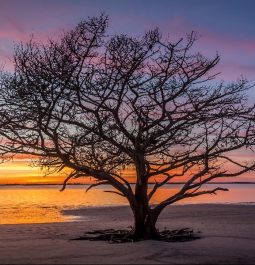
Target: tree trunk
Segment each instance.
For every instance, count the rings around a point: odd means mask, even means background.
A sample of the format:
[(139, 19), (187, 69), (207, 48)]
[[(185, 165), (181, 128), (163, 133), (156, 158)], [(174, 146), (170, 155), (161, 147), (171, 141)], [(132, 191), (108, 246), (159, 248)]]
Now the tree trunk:
[(134, 212), (134, 224), (133, 235), (135, 240), (144, 239), (154, 239), (158, 237), (158, 232), (156, 228), (156, 223), (157, 219), (155, 215), (149, 210), (149, 211), (145, 209), (144, 205), (141, 204)]
[(136, 167), (137, 179), (135, 190), (135, 203), (133, 208), (132, 208), (134, 216), (134, 222), (133, 235), (135, 240), (144, 239), (152, 239), (157, 237), (158, 233), (155, 226), (158, 216), (150, 209), (149, 204), (147, 192), (148, 190), (148, 182), (146, 174), (144, 155), (137, 151), (136, 163)]

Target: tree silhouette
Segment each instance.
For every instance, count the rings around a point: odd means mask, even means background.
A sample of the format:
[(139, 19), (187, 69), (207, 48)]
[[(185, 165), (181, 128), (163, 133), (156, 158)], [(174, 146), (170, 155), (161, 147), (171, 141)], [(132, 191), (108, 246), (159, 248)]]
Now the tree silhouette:
[[(251, 147), (254, 142), (253, 106), (248, 106), (246, 92), (249, 87), (248, 83), (244, 80), (229, 84), (216, 82), (212, 71), (219, 61), (219, 56), (210, 59), (191, 51), (197, 36), (193, 32), (185, 38), (175, 42), (164, 40), (157, 29), (146, 32), (140, 39), (124, 35), (106, 36), (108, 18), (103, 15), (80, 22), (73, 30), (64, 33), (58, 40), (50, 40), (45, 44), (38, 43), (33, 40), (16, 46), (14, 58), (15, 72), (2, 74), (1, 85), (0, 106), (2, 143), (1, 148), (2, 155), (28, 154), (38, 157), (40, 165), (61, 171), (68, 166), (72, 171), (63, 184), (63, 190), (70, 179), (82, 177), (92, 177), (96, 180), (88, 189), (101, 185), (108, 184), (116, 188), (112, 191), (127, 198), (134, 216), (133, 238), (138, 239), (157, 237), (156, 221), (165, 207), (183, 199), (204, 194), (213, 194), (218, 191), (227, 189), (221, 187), (206, 189), (203, 185), (213, 180), (224, 177), (234, 177), (254, 169), (254, 162), (237, 162), (232, 155), (234, 151)], [(151, 204), (151, 199), (162, 185), (178, 180), (184, 175), (185, 182), (176, 193), (157, 204)], [(130, 166), (135, 168), (136, 176), (134, 188), (120, 173), (122, 169)], [(153, 183), (152, 189), (148, 189), (148, 183)]]

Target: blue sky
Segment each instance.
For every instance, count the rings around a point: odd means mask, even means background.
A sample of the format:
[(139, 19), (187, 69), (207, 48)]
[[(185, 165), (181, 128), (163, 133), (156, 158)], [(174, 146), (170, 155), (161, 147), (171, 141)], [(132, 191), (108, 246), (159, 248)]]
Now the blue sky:
[(110, 19), (110, 24), (109, 33), (125, 33), (139, 36), (146, 30), (156, 27), (160, 28), (164, 35), (170, 38), (175, 39), (193, 30), (199, 33), (200, 38), (196, 45), (198, 50), (208, 56), (213, 56), (218, 52), (222, 58), (218, 68), (222, 73), (220, 78), (228, 80), (235, 80), (242, 75), (250, 79), (255, 79), (255, 18), (254, 14), (255, 6), (255, 1), (251, 1), (245, 0), (241, 1), (225, 0), (220, 1), (182, 0), (177, 1), (171, 0), (161, 0), (157, 1), (147, 0), (74, 0), (70, 1), (64, 0), (45, 1), (37, 0), (1, 0), (0, 19), (0, 64), (4, 64), (8, 70), (11, 66), (11, 59), (14, 43), (27, 40), (33, 33), (37, 39), (45, 40), (49, 36), (56, 36), (61, 30), (71, 28), (77, 24), (80, 20), (85, 19), (89, 16), (96, 16), (103, 12), (109, 15)]

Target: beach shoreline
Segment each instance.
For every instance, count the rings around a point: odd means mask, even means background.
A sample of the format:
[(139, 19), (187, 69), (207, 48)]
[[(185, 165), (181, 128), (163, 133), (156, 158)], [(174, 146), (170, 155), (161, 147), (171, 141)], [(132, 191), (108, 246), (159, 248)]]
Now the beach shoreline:
[(78, 216), (77, 220), (73, 222), (33, 224), (0, 225), (0, 264), (124, 264), (207, 264), (253, 264), (255, 260), (255, 205), (217, 204), (191, 204), (189, 205), (178, 205), (168, 207), (161, 215), (158, 222), (158, 229), (170, 229), (191, 228), (196, 232), (201, 231), (201, 239), (187, 242), (179, 242), (173, 243), (150, 240), (132, 243), (114, 244), (98, 241), (75, 241), (69, 240), (81, 236), (86, 232), (98, 229), (129, 229), (132, 224), (132, 214), (128, 206), (102, 207), (90, 207), (82, 209), (66, 210), (62, 213), (69, 215)]

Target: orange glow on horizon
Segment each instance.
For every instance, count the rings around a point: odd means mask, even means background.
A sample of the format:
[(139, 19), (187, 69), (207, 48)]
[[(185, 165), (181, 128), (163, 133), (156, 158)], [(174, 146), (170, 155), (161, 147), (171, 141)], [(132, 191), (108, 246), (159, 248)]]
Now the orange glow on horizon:
[(58, 184), (63, 182), (64, 176), (57, 175), (53, 175), (45, 176), (45, 173), (38, 167), (33, 166), (29, 165), (30, 160), (26, 159), (29, 157), (21, 157), (24, 159), (17, 159), (0, 164), (0, 184)]
[[(67, 176), (67, 171), (60, 173), (56, 173), (47, 175), (38, 167), (33, 166), (29, 165), (29, 161), (28, 156), (19, 157), (18, 159), (0, 164), (0, 185), (9, 184), (62, 184), (64, 180)], [(232, 178), (218, 179), (215, 181), (255, 181), (254, 175), (250, 173), (246, 174), (237, 178)], [(126, 169), (121, 171), (121, 176), (131, 182), (135, 182), (136, 178), (134, 169)], [(75, 180), (70, 181), (70, 183), (79, 183), (88, 184), (95, 181), (93, 178), (87, 178), (79, 178)], [(182, 182), (187, 179), (184, 177), (176, 177), (172, 182)], [(149, 182), (154, 183), (155, 178), (151, 178)], [(160, 181), (163, 177), (157, 177), (156, 181)]]

